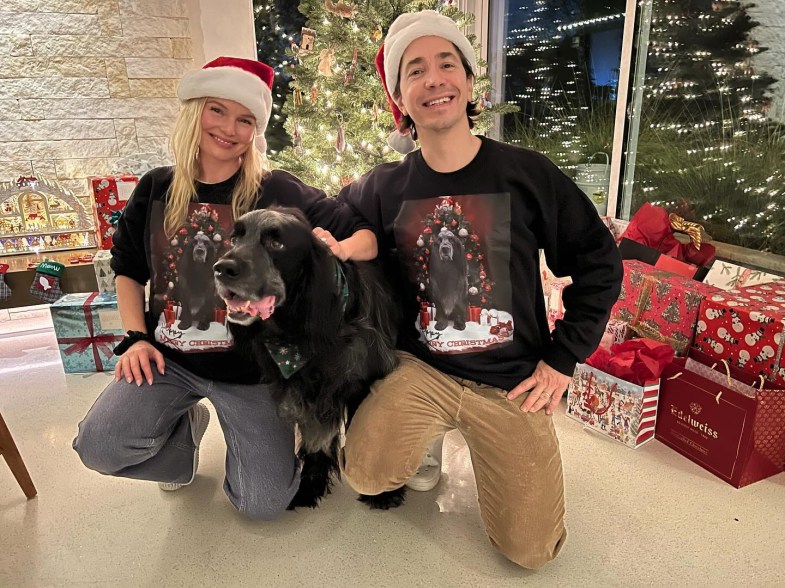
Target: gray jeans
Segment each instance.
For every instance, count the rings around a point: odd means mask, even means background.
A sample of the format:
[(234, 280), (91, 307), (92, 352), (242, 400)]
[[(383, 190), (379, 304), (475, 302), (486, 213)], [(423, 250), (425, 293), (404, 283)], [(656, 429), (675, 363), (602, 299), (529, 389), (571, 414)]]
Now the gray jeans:
[(299, 487), (300, 471), (294, 452), (294, 428), (278, 416), (273, 402), (265, 385), (239, 385), (200, 378), (171, 361), (166, 361), (166, 375), (155, 373), (153, 385), (128, 383), (124, 380), (111, 383), (101, 394), (80, 424), (73, 446), (86, 467), (107, 475), (163, 482), (187, 483), (192, 477), (195, 452), (187, 410), (203, 398), (209, 399), (215, 408), (227, 445), (224, 489), (231, 503), (242, 513), (252, 518), (270, 520), (284, 511)]

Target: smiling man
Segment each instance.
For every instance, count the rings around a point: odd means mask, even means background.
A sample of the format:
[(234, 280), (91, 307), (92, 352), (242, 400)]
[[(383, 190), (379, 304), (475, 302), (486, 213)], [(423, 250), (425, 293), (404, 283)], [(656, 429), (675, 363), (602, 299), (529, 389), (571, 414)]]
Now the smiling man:
[[(622, 267), (616, 244), (586, 196), (544, 156), (471, 133), (478, 110), (471, 96), (477, 66), (473, 47), (452, 20), (432, 10), (401, 15), (391, 26), (376, 62), (398, 127), (387, 142), (402, 153), (412, 151), (400, 162), (381, 165), (344, 189), (340, 197), (375, 227), (381, 256), (404, 308), (399, 340), (401, 367), (376, 385), (351, 421), (342, 458), (343, 478), (360, 493), (373, 495), (406, 485), (415, 490), (430, 490), (439, 482), (441, 439), (446, 431), (458, 428), (468, 445), (476, 478), (481, 513), (491, 544), (513, 562), (527, 568), (539, 568), (557, 556), (565, 540), (563, 476), (559, 446), (551, 417), (569, 382), (576, 363), (584, 360), (598, 345), (621, 283)], [(557, 277), (571, 275), (574, 283), (564, 291), (565, 317), (549, 333), (539, 272), (540, 248)]]

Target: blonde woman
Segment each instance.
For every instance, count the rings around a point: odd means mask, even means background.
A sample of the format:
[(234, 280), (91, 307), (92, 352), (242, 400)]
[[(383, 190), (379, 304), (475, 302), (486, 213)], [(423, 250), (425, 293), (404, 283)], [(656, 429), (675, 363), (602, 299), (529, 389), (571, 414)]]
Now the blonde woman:
[[(159, 482), (162, 490), (176, 490), (192, 482), (198, 466), (198, 449), (211, 414), (199, 401), (206, 397), (215, 407), (227, 444), (225, 492), (238, 511), (254, 519), (272, 519), (286, 508), (299, 486), (299, 467), (295, 459), (293, 429), (280, 419), (255, 366), (233, 349), (225, 320), (225, 304), (215, 294), (212, 265), (227, 247), (234, 218), (248, 211), (274, 204), (300, 208), (335, 255), (345, 260), (375, 258), (376, 242), (372, 232), (343, 206), (284, 171), (266, 171), (264, 134), (271, 112), (273, 69), (260, 62), (223, 56), (184, 76), (177, 91), (182, 105), (171, 140), (176, 166), (156, 169), (142, 177), (120, 220), (113, 241), (111, 265), (115, 272), (119, 311), (128, 336), (114, 350), (119, 357), (114, 382), (107, 387), (81, 423), (73, 446), (86, 466), (104, 474)], [(145, 285), (150, 284), (149, 304), (145, 305)]]

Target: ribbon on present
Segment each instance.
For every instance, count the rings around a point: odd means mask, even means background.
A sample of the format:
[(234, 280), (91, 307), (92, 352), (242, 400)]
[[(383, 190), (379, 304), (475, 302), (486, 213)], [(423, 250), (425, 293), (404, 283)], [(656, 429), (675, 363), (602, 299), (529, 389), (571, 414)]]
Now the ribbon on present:
[(700, 224), (688, 221), (679, 216), (674, 213), (670, 213), (669, 216), (670, 225), (675, 232), (686, 233), (697, 250), (700, 250), (703, 236), (703, 228)]
[(101, 357), (102, 352), (107, 359), (113, 357), (114, 344), (123, 340), (124, 335), (107, 334), (95, 335), (94, 330), (94, 323), (91, 305), (91, 302), (98, 296), (98, 292), (91, 293), (83, 304), (83, 308), (85, 316), (85, 320), (88, 330), (88, 337), (77, 337), (57, 338), (58, 344), (70, 345), (62, 351), (65, 355), (82, 354), (91, 346), (95, 365), (97, 371), (103, 372), (103, 361)]
[(108, 221), (110, 225), (116, 227), (123, 212), (123, 210), (114, 210), (116, 211), (112, 211), (111, 215), (109, 215)]
[[(660, 252), (683, 261), (702, 267), (708, 265), (715, 255), (716, 249), (713, 245), (703, 242), (703, 231), (700, 225), (686, 221), (677, 215), (669, 215), (665, 209), (645, 202), (632, 218), (622, 237), (647, 246)], [(687, 233), (690, 237), (690, 243), (681, 243), (674, 235), (674, 231)], [(681, 228), (677, 229), (673, 227), (671, 217), (675, 217), (676, 224)], [(695, 237), (700, 230), (700, 239), (696, 244)]]

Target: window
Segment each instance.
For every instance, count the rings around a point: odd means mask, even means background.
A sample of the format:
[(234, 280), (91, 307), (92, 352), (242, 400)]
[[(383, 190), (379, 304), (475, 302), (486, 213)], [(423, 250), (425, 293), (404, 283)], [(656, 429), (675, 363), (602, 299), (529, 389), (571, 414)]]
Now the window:
[(491, 62), (492, 76), (504, 99), (519, 106), (521, 112), (505, 116), (502, 125), (502, 140), (539, 151), (548, 156), (591, 197), (601, 214), (606, 212), (610, 184), (613, 143), (619, 84), (625, 5), (625, 0), (504, 0), (491, 4), (491, 22), (504, 22), (491, 38), (491, 45), (502, 49)]
[(785, 81), (777, 83), (776, 77), (785, 78), (785, 7), (780, 0), (758, 0), (757, 6), (732, 0), (649, 0), (641, 1), (636, 29), (639, 49), (632, 83), (628, 141), (620, 215), (628, 219), (645, 201), (660, 205), (690, 220), (699, 221), (716, 241), (785, 255), (785, 213), (782, 202), (785, 185)]

